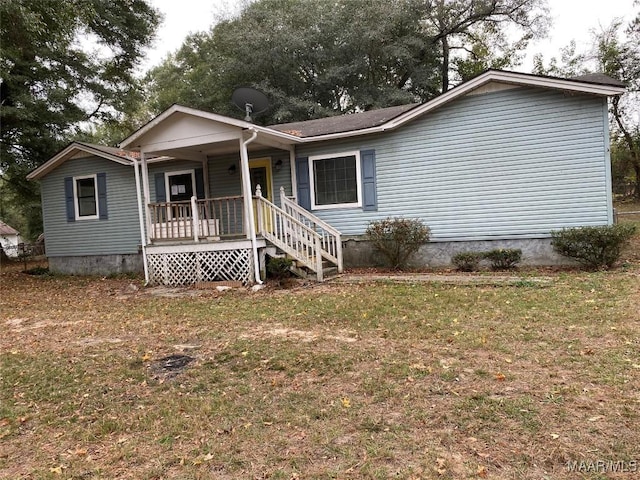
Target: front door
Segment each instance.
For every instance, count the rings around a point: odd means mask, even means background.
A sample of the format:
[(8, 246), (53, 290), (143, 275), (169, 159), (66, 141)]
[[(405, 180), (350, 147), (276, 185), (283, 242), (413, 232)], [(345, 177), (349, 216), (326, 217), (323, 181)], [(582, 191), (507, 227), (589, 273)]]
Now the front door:
[(263, 159), (257, 159), (249, 161), (252, 195), (255, 195), (257, 185), (261, 186), (261, 196), (273, 202), (271, 188), (272, 179), (271, 170), (271, 161), (268, 157)]
[[(262, 197), (272, 202), (272, 189), (271, 160), (268, 158), (249, 160), (250, 175), (252, 195), (255, 195), (257, 185), (260, 185)], [(258, 213), (256, 208), (256, 204), (254, 201), (254, 217), (256, 229), (259, 229), (258, 220)], [(268, 219), (266, 219), (265, 227), (269, 229), (272, 222)]]
[[(166, 181), (167, 195), (169, 202), (189, 202), (194, 194), (195, 190), (195, 183), (193, 171), (180, 171), (176, 172), (166, 172)], [(169, 212), (170, 219), (181, 219), (191, 218), (191, 203), (172, 206)]]

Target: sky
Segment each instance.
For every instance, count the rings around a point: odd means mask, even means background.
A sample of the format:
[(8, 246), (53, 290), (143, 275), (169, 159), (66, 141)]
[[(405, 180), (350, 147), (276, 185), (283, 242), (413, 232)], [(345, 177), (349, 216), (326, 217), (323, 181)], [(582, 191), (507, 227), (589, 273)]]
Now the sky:
[[(629, 21), (637, 9), (633, 8), (634, 0), (548, 0), (553, 22), (548, 39), (530, 45), (523, 65), (516, 69), (525, 72), (530, 72), (533, 65), (532, 61), (534, 53), (542, 53), (547, 63), (550, 57), (559, 55), (559, 49), (569, 44), (572, 39), (576, 40), (578, 51), (583, 51), (590, 42), (590, 30), (608, 26), (614, 18), (621, 17)], [(240, 0), (150, 0), (150, 3), (160, 10), (165, 16), (164, 21), (159, 30), (154, 47), (148, 51), (147, 57), (142, 66), (143, 70), (156, 66), (170, 53), (178, 49), (188, 34), (208, 30), (215, 22), (217, 18), (239, 10), (244, 2)]]

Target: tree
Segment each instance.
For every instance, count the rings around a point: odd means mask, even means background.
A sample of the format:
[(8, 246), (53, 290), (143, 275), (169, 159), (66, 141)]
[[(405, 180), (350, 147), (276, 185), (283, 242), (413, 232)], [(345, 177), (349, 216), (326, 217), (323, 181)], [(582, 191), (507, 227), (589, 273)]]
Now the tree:
[(545, 67), (543, 55), (539, 54), (534, 55), (533, 61), (534, 65), (533, 69), (533, 73), (539, 75), (546, 75), (564, 78), (569, 78), (588, 73), (588, 57), (586, 53), (577, 51), (576, 43), (573, 39), (568, 45), (560, 49), (560, 58), (552, 57), (549, 61), (549, 65)]
[[(158, 112), (177, 102), (223, 114), (241, 116), (229, 102), (234, 87), (247, 83), (266, 92), (271, 99), (272, 109), (257, 120), (263, 123), (276, 123), (303, 120), (430, 99), (449, 87), (450, 81), (464, 80), (487, 68), (505, 68), (519, 63), (518, 52), (525, 47), (528, 40), (543, 33), (546, 25), (543, 16), (546, 0), (374, 0), (366, 2), (347, 0), (259, 0), (246, 6), (237, 17), (223, 20), (209, 31), (190, 36), (178, 51), (150, 73), (147, 80), (154, 110)], [(506, 27), (515, 24), (523, 34), (521, 39), (513, 43), (507, 42)]]
[(431, 81), (435, 55), (422, 37), (417, 3), (412, 1), (392, 2), (377, 0), (365, 3), (342, 0), (327, 2), (323, 0), (261, 0), (247, 6), (238, 17), (221, 21), (210, 32), (191, 35), (179, 50), (149, 74), (148, 79), (153, 105), (157, 112), (176, 102), (225, 114), (242, 115), (228, 102), (235, 86), (250, 84), (266, 92), (272, 101), (271, 111), (257, 120), (266, 124), (301, 120), (409, 102), (420, 98), (425, 91), (433, 93), (428, 85)]
[(39, 231), (39, 198), (36, 185), (25, 181), (26, 173), (44, 162), (76, 134), (85, 122), (114, 120), (122, 112), (138, 88), (133, 72), (143, 54), (143, 50), (151, 41), (160, 18), (158, 13), (144, 0), (3, 0), (0, 4), (0, 125), (0, 173), (4, 179), (3, 186), (21, 201), (25, 215), (29, 219), (28, 233), (33, 236)]
[[(517, 65), (521, 59), (516, 53), (526, 47), (529, 40), (542, 37), (546, 34), (548, 26), (546, 0), (426, 0), (423, 12), (426, 27), (426, 36), (440, 49), (440, 66), (441, 92), (448, 91), (453, 76), (453, 80), (464, 80), (471, 74), (476, 74), (487, 68), (504, 68)], [(508, 26), (514, 27), (523, 35), (512, 45), (508, 40), (506, 30)], [(477, 61), (477, 67), (472, 65)]]
[[(616, 21), (609, 27), (596, 36), (596, 53), (600, 69), (604, 73), (625, 83), (628, 91), (626, 95), (612, 98), (610, 111), (616, 126), (614, 132), (618, 146), (624, 145), (627, 150), (621, 152), (635, 173), (635, 183), (634, 196), (640, 200), (640, 32), (640, 11), (626, 29), (626, 40), (621, 41), (619, 33), (622, 26), (621, 21)], [(640, 1), (634, 4), (640, 7)]]
[[(540, 55), (536, 55), (534, 73), (566, 77), (571, 77), (588, 73), (601, 72), (626, 84), (627, 91), (624, 95), (613, 97), (610, 102), (609, 109), (611, 128), (611, 154), (613, 179), (620, 182), (626, 180), (628, 172), (632, 172), (632, 177), (635, 184), (633, 196), (640, 199), (640, 10), (626, 27), (620, 19), (614, 20), (611, 25), (598, 31), (593, 31), (590, 49), (583, 52), (577, 52), (575, 42), (562, 49), (560, 59), (552, 58), (546, 68), (543, 59)], [(633, 5), (640, 8), (640, 1), (636, 0)]]

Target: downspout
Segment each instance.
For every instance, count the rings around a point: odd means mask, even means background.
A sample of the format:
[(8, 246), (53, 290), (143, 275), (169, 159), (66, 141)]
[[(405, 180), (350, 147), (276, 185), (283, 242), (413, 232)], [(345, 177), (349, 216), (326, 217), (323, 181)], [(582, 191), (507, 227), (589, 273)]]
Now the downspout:
[(141, 164), (140, 162), (141, 167), (142, 181), (143, 191), (144, 205), (146, 232), (146, 244), (150, 243), (151, 222), (151, 218), (149, 205), (150, 201), (150, 194), (148, 172), (148, 166), (145, 152), (141, 150)]
[(254, 267), (254, 278), (257, 284), (264, 284), (260, 278), (259, 259), (257, 248), (257, 241), (255, 227), (255, 220), (252, 205), (252, 197), (248, 156), (247, 146), (256, 139), (258, 132), (252, 129), (252, 136), (241, 142), (241, 147), (240, 151), (241, 159), (243, 190), (243, 195), (246, 201), (246, 212), (248, 220), (248, 226), (252, 247)]
[(291, 185), (292, 196), (295, 198), (296, 203), (298, 202), (297, 189), (297, 180), (296, 161), (295, 163), (296, 157), (295, 148), (292, 144), (289, 149), (289, 161), (290, 165)]
[(143, 264), (145, 279), (145, 286), (149, 284), (149, 276), (146, 252), (146, 243), (145, 222), (143, 212), (141, 189), (140, 176), (138, 168), (138, 162), (136, 158), (133, 158), (133, 163), (135, 180), (137, 199), (138, 207), (139, 223), (141, 239), (141, 244), (143, 259)]

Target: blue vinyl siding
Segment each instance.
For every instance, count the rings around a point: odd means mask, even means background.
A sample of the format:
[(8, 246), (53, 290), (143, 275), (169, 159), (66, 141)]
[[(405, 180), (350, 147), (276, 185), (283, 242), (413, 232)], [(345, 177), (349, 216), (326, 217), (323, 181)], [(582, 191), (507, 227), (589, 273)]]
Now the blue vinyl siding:
[[(73, 256), (119, 254), (137, 254), (140, 241), (140, 235), (134, 174), (133, 168), (98, 157), (69, 160), (44, 177), (41, 182), (44, 229), (47, 255), (52, 257), (57, 256)], [(67, 221), (67, 202), (65, 198), (65, 177), (105, 173), (106, 198), (99, 200), (107, 205), (108, 218), (72, 221)]]
[[(211, 197), (215, 198), (219, 197), (242, 195), (240, 159), (239, 153), (223, 156), (209, 157), (209, 182)], [(276, 205), (280, 205), (280, 187), (284, 186), (287, 195), (291, 195), (292, 191), (291, 184), (291, 171), (289, 161), (289, 153), (281, 150), (271, 150), (260, 152), (250, 152), (249, 159), (267, 158), (271, 158), (272, 170), (273, 196), (273, 200)], [(231, 165), (236, 165), (236, 172), (232, 175), (228, 174), (228, 170)], [(276, 172), (275, 165), (278, 160), (282, 160), (282, 167)]]
[(583, 95), (567, 95), (556, 91), (528, 88), (515, 88), (509, 90), (463, 97), (396, 130), (382, 134), (308, 145), (298, 149), (297, 157), (366, 149), (375, 149), (378, 211), (349, 208), (313, 212), (347, 235), (362, 235), (370, 221), (392, 216), (421, 219), (432, 228), (432, 240), (468, 240), (548, 236), (551, 230), (578, 225), (602, 225), (610, 223), (610, 194), (608, 190), (608, 129), (605, 99)]
[(203, 167), (201, 162), (178, 160), (172, 160), (166, 162), (148, 164), (149, 176), (149, 188), (150, 202), (154, 203), (158, 201), (166, 201), (166, 192), (162, 192), (165, 196), (164, 198), (158, 199), (156, 182), (160, 181), (160, 177), (156, 177), (157, 174), (163, 174), (167, 172), (171, 172), (187, 170), (195, 170)]

